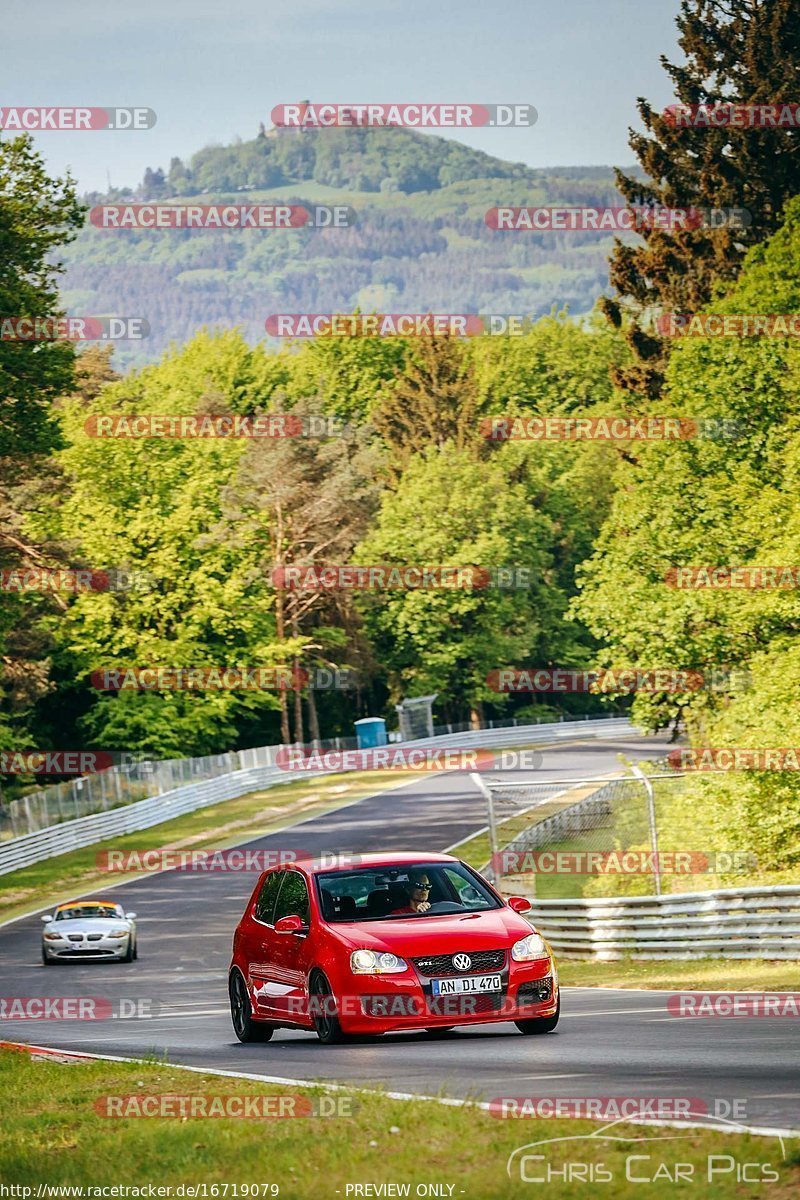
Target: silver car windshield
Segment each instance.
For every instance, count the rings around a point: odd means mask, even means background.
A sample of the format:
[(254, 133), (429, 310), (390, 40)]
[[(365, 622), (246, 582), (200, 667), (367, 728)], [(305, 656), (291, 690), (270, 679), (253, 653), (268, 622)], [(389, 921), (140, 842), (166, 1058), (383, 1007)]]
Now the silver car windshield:
[(124, 911), (121, 905), (99, 904), (85, 904), (61, 908), (55, 913), (54, 920), (97, 919), (123, 919)]

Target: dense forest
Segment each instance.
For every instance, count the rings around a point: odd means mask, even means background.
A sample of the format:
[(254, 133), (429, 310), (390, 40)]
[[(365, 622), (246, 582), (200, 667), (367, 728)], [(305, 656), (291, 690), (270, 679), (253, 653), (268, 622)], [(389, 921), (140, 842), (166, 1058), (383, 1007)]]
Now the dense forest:
[[(0, 596), (2, 651), (2, 746), (86, 745), (166, 757), (351, 732), (356, 716), (393, 715), (400, 698), (435, 693), (437, 719), (459, 721), (618, 702), (619, 696), (502, 695), (491, 687), (492, 672), (507, 667), (686, 669), (718, 682), (696, 690), (637, 694), (633, 711), (648, 727), (680, 729), (710, 745), (789, 745), (800, 732), (796, 693), (800, 667), (800, 614), (796, 590), (678, 590), (667, 581), (680, 565), (792, 565), (800, 555), (800, 349), (791, 336), (665, 339), (657, 316), (692, 304), (706, 314), (800, 312), (800, 166), (791, 146), (743, 131), (687, 131), (700, 150), (666, 156), (676, 131), (642, 102), (647, 134), (632, 139), (654, 203), (744, 202), (777, 161), (780, 192), (759, 210), (743, 242), (728, 231), (656, 232), (611, 247), (613, 290), (581, 324), (553, 305), (571, 271), (583, 296), (602, 291), (599, 243), (567, 234), (489, 243), (478, 212), (492, 198), (607, 203), (615, 187), (604, 175), (542, 178), (440, 140), (386, 133), (284, 135), (207, 151), (146, 181), (151, 195), (297, 184), (372, 192), (382, 201), (329, 258), (325, 233), (274, 237), (88, 233), (72, 180), (51, 180), (27, 136), (0, 140), (0, 298), (4, 312), (46, 315), (80, 295), (88, 305), (101, 278), (119, 309), (143, 312), (179, 343), (142, 368), (124, 371), (105, 349), (0, 341), (2, 570), (77, 567), (132, 574), (136, 586), (70, 593), (5, 590)], [(377, 308), (529, 310), (535, 294), (546, 312), (520, 337), (320, 338), (285, 347), (250, 338), (241, 311)], [(654, 414), (733, 427), (736, 435), (646, 442), (491, 440), (483, 432), (486, 417)], [(287, 590), (274, 586), (274, 568), (331, 564), (464, 565), (524, 572), (525, 587)], [(689, 65), (675, 76), (678, 98), (750, 99), (756, 84), (738, 62), (756, 16), (745, 8), (718, 36), (686, 9), (680, 26)], [(142, 415), (256, 418), (291, 413), (302, 431), (327, 417), (326, 435), (260, 438), (102, 438), (93, 417)], [(109, 667), (289, 667), (299, 673), (291, 690), (96, 690), (91, 675)], [(750, 772), (735, 794), (738, 815), (786, 852), (797, 843), (796, 788), (786, 773)], [(787, 53), (770, 59), (774, 95), (787, 91), (796, 60), (788, 11), (769, 34)], [(348, 689), (320, 690), (303, 683), (321, 669), (348, 671)], [(207, 318), (210, 295), (219, 296), (214, 328), (182, 336)], [(56, 260), (68, 265), (61, 298)], [(631, 177), (616, 180), (630, 201)]]

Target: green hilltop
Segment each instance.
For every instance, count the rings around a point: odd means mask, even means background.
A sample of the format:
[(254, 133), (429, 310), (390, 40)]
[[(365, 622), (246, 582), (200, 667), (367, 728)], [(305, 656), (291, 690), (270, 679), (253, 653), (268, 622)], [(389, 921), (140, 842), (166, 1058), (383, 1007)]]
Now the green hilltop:
[(496, 205), (607, 205), (619, 202), (610, 167), (534, 168), (507, 162), (453, 140), (405, 129), (265, 130), (251, 140), (202, 148), (186, 162), (175, 156), (167, 169), (148, 168), (140, 185), (85, 197), (90, 204), (126, 200), (283, 201), (349, 204), (357, 211), (356, 227), (344, 230), (101, 230), (88, 224), (64, 256), (63, 304), (71, 314), (143, 316), (150, 324), (150, 336), (142, 343), (118, 343), (115, 360), (119, 367), (157, 358), (170, 343), (185, 343), (200, 327), (240, 327), (251, 342), (264, 337), (264, 321), (270, 313), (368, 310), (512, 313), (534, 317), (565, 306), (576, 316), (588, 312), (607, 285), (607, 258), (613, 239), (594, 233), (498, 233), (485, 226), (485, 210)]

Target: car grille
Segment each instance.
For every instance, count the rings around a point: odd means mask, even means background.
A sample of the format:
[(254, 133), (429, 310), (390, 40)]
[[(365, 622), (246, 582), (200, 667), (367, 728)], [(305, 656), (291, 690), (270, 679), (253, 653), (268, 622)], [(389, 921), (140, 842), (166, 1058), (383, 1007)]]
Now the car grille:
[(80, 933), (69, 933), (67, 936), (70, 941), (75, 942), (79, 942), (83, 941), (84, 934)]
[(75, 959), (81, 957), (114, 957), (115, 951), (98, 947), (91, 947), (85, 946), (77, 953), (69, 951), (57, 951), (57, 956), (62, 956), (69, 959)]
[(432, 1015), (448, 1017), (467, 1016), (494, 1013), (502, 1009), (504, 1002), (504, 994), (497, 994), (453, 995), (427, 998), (428, 1011)]
[(87, 940), (90, 942), (96, 942), (102, 940), (103, 935), (100, 933), (87, 934)]
[(502, 970), (505, 966), (506, 952), (502, 949), (479, 951), (464, 951), (471, 960), (471, 964), (466, 971), (460, 970), (453, 965), (453, 954), (436, 955), (414, 958), (411, 961), (419, 973), (428, 977), (457, 976), (473, 973)]
[(385, 1018), (407, 1017), (412, 1018), (424, 1015), (424, 1008), (422, 1003), (416, 996), (396, 994), (390, 995), (372, 994), (362, 997), (362, 1008), (365, 1016), (387, 1019)]
[(534, 1003), (540, 1003), (550, 998), (552, 989), (552, 977), (548, 975), (538, 980), (523, 982), (517, 990), (517, 1004)]

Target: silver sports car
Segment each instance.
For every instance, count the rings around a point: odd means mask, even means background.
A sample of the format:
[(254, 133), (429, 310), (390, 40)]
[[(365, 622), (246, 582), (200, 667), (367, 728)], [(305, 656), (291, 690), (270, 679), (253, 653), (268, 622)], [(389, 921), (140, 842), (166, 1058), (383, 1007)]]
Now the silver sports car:
[(126, 913), (121, 905), (115, 902), (89, 900), (60, 905), (54, 912), (41, 918), (45, 924), (42, 939), (42, 961), (46, 967), (57, 961), (93, 959), (110, 959), (129, 962), (137, 958), (137, 941), (134, 911)]

